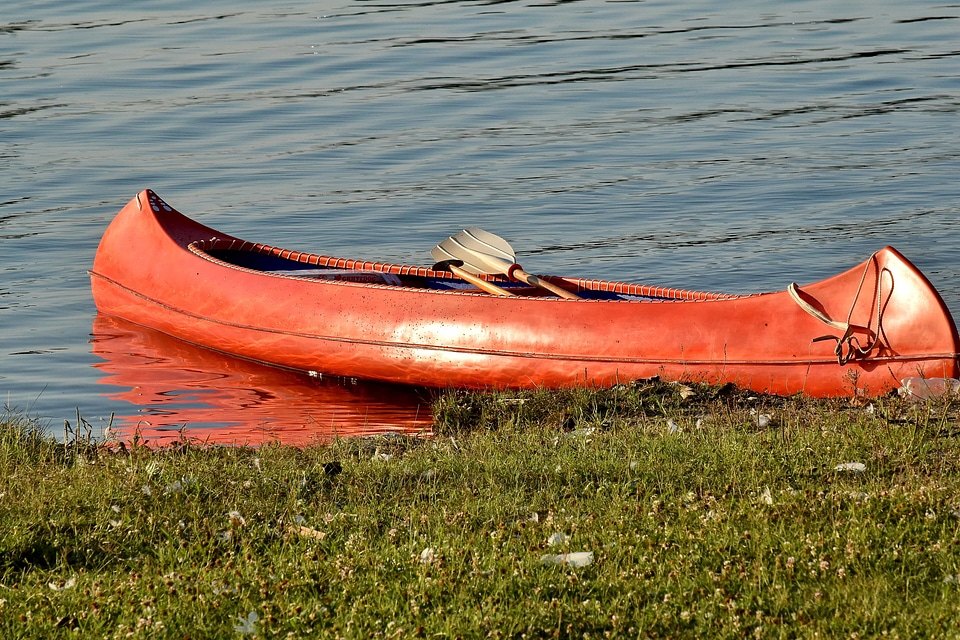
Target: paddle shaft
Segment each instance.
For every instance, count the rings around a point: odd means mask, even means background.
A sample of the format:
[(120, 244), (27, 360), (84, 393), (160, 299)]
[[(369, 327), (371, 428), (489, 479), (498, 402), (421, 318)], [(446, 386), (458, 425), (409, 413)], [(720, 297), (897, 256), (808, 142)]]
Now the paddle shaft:
[(513, 296), (514, 294), (494, 284), (476, 276), (452, 264), (448, 264), (447, 267), (450, 271), (464, 280), (491, 294), (499, 296)]
[(509, 276), (533, 286), (545, 289), (561, 297), (568, 299), (581, 299), (575, 294), (549, 282), (526, 272), (517, 265), (513, 265), (509, 270)]

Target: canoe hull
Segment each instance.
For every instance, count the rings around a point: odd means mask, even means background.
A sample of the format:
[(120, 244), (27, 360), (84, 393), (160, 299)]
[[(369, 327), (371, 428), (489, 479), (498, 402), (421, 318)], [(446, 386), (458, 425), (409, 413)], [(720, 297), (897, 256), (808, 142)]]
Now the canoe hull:
[[(604, 386), (657, 375), (669, 379), (733, 383), (762, 392), (819, 396), (876, 395), (891, 391), (904, 376), (956, 377), (959, 342), (955, 325), (942, 300), (923, 275), (895, 250), (886, 248), (844, 274), (797, 289), (800, 297), (820, 318), (786, 292), (741, 296), (642, 288), (659, 296), (653, 300), (575, 300), (522, 296), (503, 298), (485, 294), (280, 276), (226, 263), (211, 248), (236, 247), (310, 264), (337, 265), (393, 273), (412, 278), (441, 276), (421, 268), (344, 260), (253, 245), (204, 226), (179, 214), (150, 191), (142, 192), (119, 213), (104, 235), (91, 274), (93, 295), (99, 310), (206, 347), (255, 360), (305, 371), (428, 386), (470, 388)], [(841, 365), (835, 349), (842, 330), (826, 325), (823, 318), (847, 320), (854, 326), (847, 346), (869, 346)], [(553, 279), (582, 294), (603, 290), (640, 292), (639, 286), (588, 280)]]

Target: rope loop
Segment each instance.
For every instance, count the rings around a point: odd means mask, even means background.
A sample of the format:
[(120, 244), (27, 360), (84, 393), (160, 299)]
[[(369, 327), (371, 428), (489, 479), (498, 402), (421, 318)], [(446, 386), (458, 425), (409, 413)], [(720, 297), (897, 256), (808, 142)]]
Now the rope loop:
[[(866, 264), (858, 287), (845, 322), (834, 320), (802, 298), (797, 283), (791, 283), (787, 288), (787, 292), (803, 311), (825, 324), (843, 333), (839, 336), (826, 335), (815, 338), (811, 342), (818, 342), (832, 340), (837, 341), (833, 352), (837, 356), (838, 364), (842, 366), (853, 360), (866, 359), (877, 344), (882, 333), (881, 324), (884, 303), (881, 289), (883, 273), (890, 273), (887, 269), (878, 269), (876, 283), (876, 307), (877, 327), (875, 332), (871, 332), (869, 326), (859, 326), (851, 323), (852, 317), (864, 285), (870, 265), (875, 261), (876, 253)], [(871, 335), (869, 342), (864, 346), (856, 334), (858, 331)]]

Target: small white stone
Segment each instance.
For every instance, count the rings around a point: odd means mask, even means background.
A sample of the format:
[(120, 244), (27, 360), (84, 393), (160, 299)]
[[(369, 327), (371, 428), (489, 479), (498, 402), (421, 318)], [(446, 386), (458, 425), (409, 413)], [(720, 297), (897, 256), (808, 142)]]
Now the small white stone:
[(863, 473), (866, 469), (866, 465), (862, 463), (858, 462), (845, 462), (837, 465), (834, 469), (835, 471), (842, 472)]

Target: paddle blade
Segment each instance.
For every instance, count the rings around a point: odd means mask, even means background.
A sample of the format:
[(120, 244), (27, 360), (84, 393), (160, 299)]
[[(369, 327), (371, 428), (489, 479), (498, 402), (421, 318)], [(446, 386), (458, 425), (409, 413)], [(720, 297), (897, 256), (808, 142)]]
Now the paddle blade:
[(515, 262), (515, 257), (512, 247), (502, 238), (478, 228), (468, 228), (442, 242), (432, 250), (431, 255), (438, 261), (455, 260), (463, 262), (462, 268), (472, 273), (481, 274), (507, 274)]
[(458, 236), (465, 245), (470, 246), (478, 250), (486, 250), (491, 254), (514, 263), (515, 261), (515, 251), (506, 240), (492, 233), (476, 227), (470, 227), (461, 232)]
[(459, 250), (447, 240), (443, 242), (431, 251), (431, 255), (438, 264), (443, 263), (450, 263), (459, 264), (462, 269), (470, 273), (475, 274), (485, 273), (482, 266), (467, 262), (464, 258), (465, 252)]

